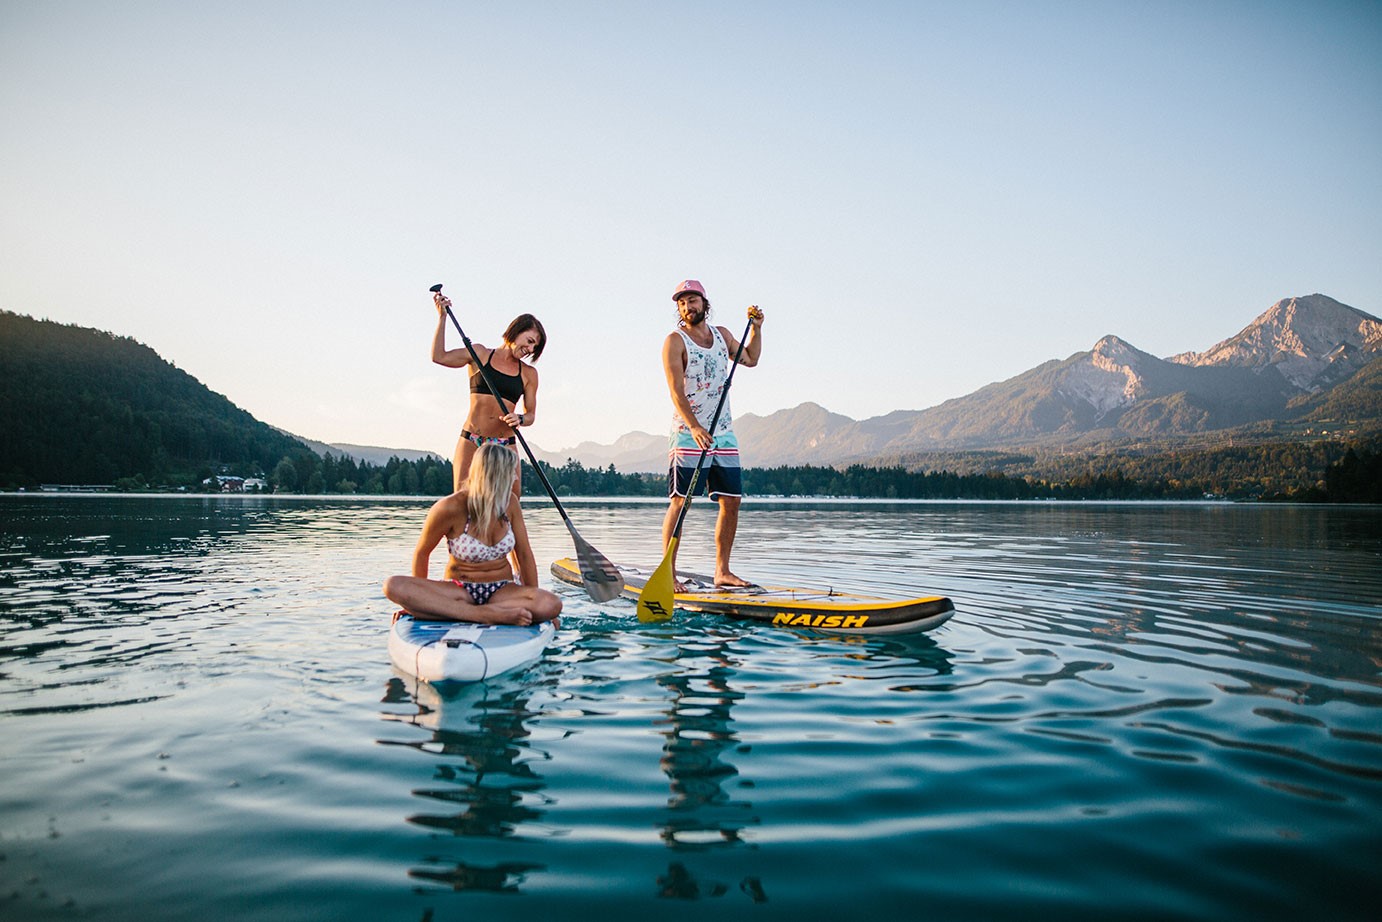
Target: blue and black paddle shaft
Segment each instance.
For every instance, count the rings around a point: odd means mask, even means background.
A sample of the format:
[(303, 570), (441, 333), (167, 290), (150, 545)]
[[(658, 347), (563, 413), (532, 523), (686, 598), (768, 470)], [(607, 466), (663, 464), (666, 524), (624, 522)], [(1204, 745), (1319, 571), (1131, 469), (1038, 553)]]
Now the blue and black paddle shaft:
[[(609, 601), (618, 595), (624, 584), (617, 567), (579, 535), (528, 444), (517, 427), (513, 427), (513, 432), (570, 533), (575, 544), (583, 586), (594, 601), (601, 602)], [(507, 414), (508, 408), (450, 307), (448, 302), (444, 309), (461, 338), (475, 366), (486, 386), (499, 405), (502, 414)], [(435, 295), (440, 295), (443, 286), (439, 283), (428, 289)]]

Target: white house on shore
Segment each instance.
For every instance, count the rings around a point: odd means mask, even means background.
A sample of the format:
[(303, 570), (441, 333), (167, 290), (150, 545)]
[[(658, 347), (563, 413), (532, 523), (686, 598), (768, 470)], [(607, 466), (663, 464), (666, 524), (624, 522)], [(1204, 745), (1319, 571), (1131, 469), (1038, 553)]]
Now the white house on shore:
[(216, 485), (222, 493), (267, 492), (267, 484), (265, 480), (257, 477), (245, 478), (229, 475), (214, 475), (202, 481), (204, 486)]

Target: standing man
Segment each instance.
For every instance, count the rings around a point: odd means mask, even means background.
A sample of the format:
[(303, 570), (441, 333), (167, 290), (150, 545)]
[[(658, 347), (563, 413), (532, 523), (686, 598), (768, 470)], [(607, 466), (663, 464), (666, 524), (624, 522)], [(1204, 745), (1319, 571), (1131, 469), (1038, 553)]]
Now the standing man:
[[(679, 316), (678, 328), (666, 337), (663, 347), (663, 365), (675, 411), (670, 443), (669, 484), (670, 502), (663, 525), (664, 550), (668, 547), (702, 450), (709, 449), (697, 488), (700, 493), (708, 484), (710, 497), (720, 503), (715, 533), (716, 558), (714, 582), (717, 587), (744, 587), (752, 584), (730, 572), (729, 563), (737, 526), (742, 490), (740, 458), (727, 395), (713, 434), (709, 430), (740, 345), (728, 329), (711, 325), (708, 321), (711, 305), (699, 280), (684, 280), (673, 293)], [(755, 304), (747, 309), (751, 324), (739, 363), (749, 367), (756, 366), (761, 352), (763, 312)], [(684, 584), (675, 580), (676, 591), (684, 591)], [(675, 558), (670, 562), (675, 576)]]

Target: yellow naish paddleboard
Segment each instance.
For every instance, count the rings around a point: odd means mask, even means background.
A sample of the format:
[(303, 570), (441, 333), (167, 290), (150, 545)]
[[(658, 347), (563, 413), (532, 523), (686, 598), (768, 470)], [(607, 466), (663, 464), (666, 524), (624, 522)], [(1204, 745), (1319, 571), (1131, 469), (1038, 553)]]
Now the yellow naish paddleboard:
[[(688, 590), (674, 595), (674, 607), (689, 612), (717, 614), (777, 627), (842, 633), (899, 634), (929, 631), (948, 620), (954, 613), (953, 602), (944, 596), (928, 596), (906, 599), (892, 599), (818, 588), (763, 585), (742, 589), (716, 589), (710, 577), (682, 572), (677, 575)], [(653, 570), (620, 565), (616, 567), (625, 582), (620, 595), (635, 602)], [(554, 578), (579, 587), (582, 583), (577, 560), (562, 557), (550, 565)]]

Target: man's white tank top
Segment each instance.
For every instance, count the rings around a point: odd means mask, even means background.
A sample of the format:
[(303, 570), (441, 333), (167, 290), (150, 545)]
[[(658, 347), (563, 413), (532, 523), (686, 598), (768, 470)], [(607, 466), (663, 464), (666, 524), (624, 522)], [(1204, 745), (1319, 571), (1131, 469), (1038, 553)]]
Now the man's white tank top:
[[(685, 392), (696, 418), (703, 428), (709, 428), (729, 373), (730, 359), (728, 348), (718, 328), (709, 324), (713, 339), (710, 348), (701, 348), (681, 327), (676, 330), (684, 339), (687, 353), (685, 376)], [(729, 400), (727, 396), (713, 437), (731, 431), (732, 415)], [(689, 431), (678, 414), (673, 414), (673, 431)]]

